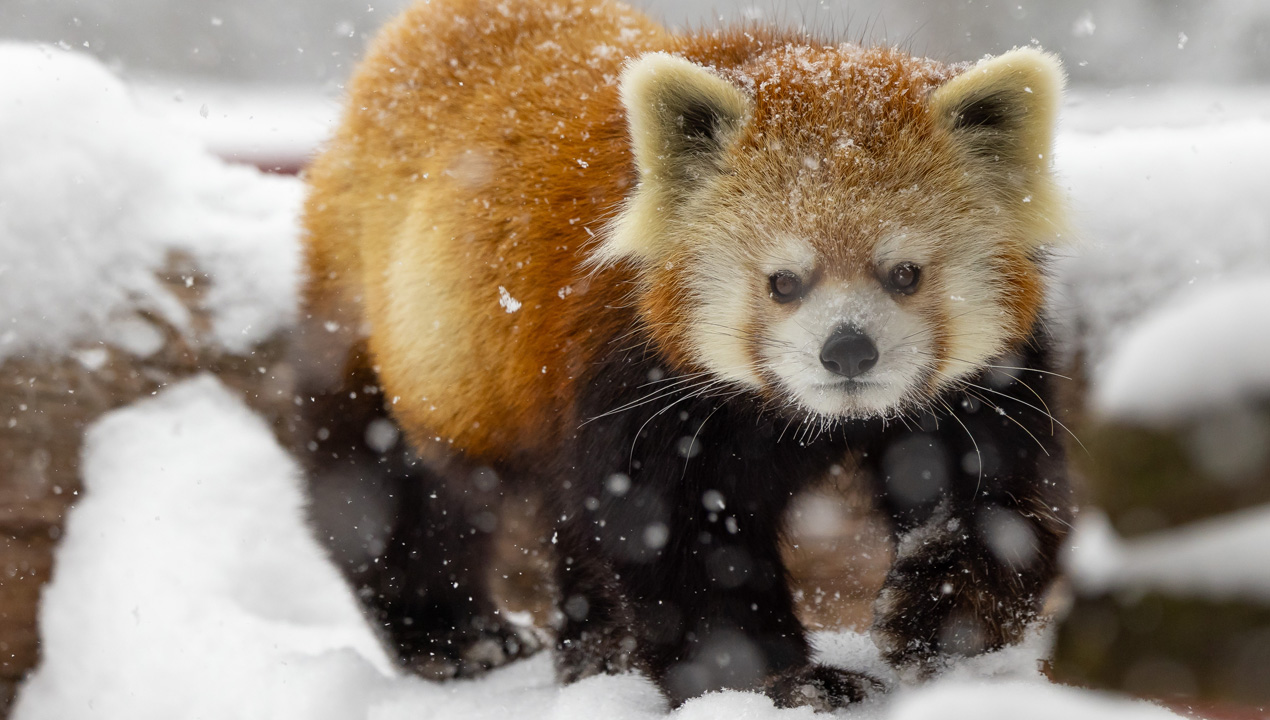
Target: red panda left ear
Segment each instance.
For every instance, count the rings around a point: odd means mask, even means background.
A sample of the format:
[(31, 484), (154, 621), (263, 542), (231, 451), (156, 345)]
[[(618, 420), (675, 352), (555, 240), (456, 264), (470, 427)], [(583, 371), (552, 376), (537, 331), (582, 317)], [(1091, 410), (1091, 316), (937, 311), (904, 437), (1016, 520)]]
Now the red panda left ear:
[(1019, 48), (996, 57), (986, 58), (935, 90), (930, 97), (929, 105), (934, 118), (976, 155), (991, 162), (1007, 162), (1035, 170), (1048, 170), (1058, 111), (1065, 82), (1060, 63), (1054, 56), (1032, 48)]
[(969, 160), (980, 167), (979, 176), (1005, 201), (1014, 204), (1024, 225), (1023, 232), (1035, 239), (1062, 231), (1063, 200), (1051, 173), (1051, 155), (1065, 77), (1057, 57), (1033, 48), (1019, 48), (996, 57), (986, 58), (938, 88), (930, 95), (928, 108), (936, 122), (952, 135), (953, 141), (964, 150)]
[(724, 155), (751, 114), (751, 101), (741, 89), (703, 66), (663, 52), (647, 53), (627, 65), (621, 77), (620, 92), (629, 128), (631, 148), (640, 182), (623, 211), (608, 228), (607, 236), (594, 257), (601, 263), (627, 258), (642, 262), (655, 262), (665, 252), (663, 227), (666, 219), (699, 182), (721, 171)]

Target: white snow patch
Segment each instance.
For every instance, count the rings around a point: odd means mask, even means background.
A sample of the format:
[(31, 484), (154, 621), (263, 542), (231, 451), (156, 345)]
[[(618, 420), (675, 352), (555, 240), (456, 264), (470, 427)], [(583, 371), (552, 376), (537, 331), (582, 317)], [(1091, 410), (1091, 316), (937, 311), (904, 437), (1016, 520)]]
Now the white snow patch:
[(83, 459), (84, 495), (68, 518), (52, 581), (44, 590), (40, 616), (43, 662), (22, 689), (14, 718), (212, 718), (350, 717), (339, 711), (381, 679), (389, 666), (344, 584), (303, 522), (304, 499), (297, 467), (273, 439), (267, 426), (209, 375), (173, 387), (156, 398), (104, 416), (88, 431)]
[(1211, 83), (1166, 83), (1149, 85), (1099, 86), (1072, 86), (1066, 91), (1060, 116), (1062, 130), (1067, 133), (1094, 134), (1120, 129), (1168, 128), (1196, 128), (1255, 120), (1270, 124), (1270, 87), (1262, 85), (1222, 85)]
[(1069, 543), (1067, 566), (1078, 586), (1093, 591), (1122, 589), (1141, 590), (1159, 590), (1177, 595), (1222, 600), (1240, 598), (1263, 602), (1270, 598), (1270, 569), (1265, 561), (1265, 548), (1270, 547), (1270, 506), (1262, 506), (1231, 513), (1220, 518), (1191, 523), (1183, 527), (1128, 540), (1119, 537), (1104, 515), (1094, 510), (1084, 512)]
[(139, 329), (138, 309), (152, 313), (196, 341), (186, 308), (155, 277), (175, 251), (187, 255), (211, 280), (204, 297), (211, 316), (211, 342), (240, 354), (293, 320), (299, 260), (296, 221), (303, 190), (298, 180), (264, 175), (254, 169), (228, 165), (208, 154), (195, 139), (137, 111), (126, 87), (93, 59), (53, 48), (0, 42), (0, 139), (0, 323), (0, 359), (38, 349), (65, 351), (75, 346), (122, 340), (124, 349), (143, 355), (155, 350), (155, 328)]
[(1133, 701), (1117, 696), (1069, 687), (1014, 680), (976, 684), (939, 683), (922, 692), (899, 698), (890, 716), (891, 720), (986, 720), (990, 719), (1073, 720), (1115, 719), (1120, 720), (1165, 720), (1182, 717), (1166, 709), (1145, 702)]
[[(1270, 277), (1270, 177), (1270, 121), (1247, 120), (1228, 124), (1178, 128), (1144, 128), (1117, 130), (1096, 135), (1068, 134), (1060, 136), (1055, 155), (1060, 175), (1069, 182), (1078, 239), (1056, 266), (1059, 278), (1050, 304), (1072, 349), (1085, 355), (1095, 369), (1129, 325), (1189, 285), (1255, 275)], [(1226, 346), (1206, 348), (1190, 344), (1198, 327), (1175, 340), (1168, 362), (1179, 353), (1216, 355)], [(1205, 321), (1235, 330), (1234, 321), (1215, 316)], [(1251, 322), (1254, 305), (1240, 316)], [(1189, 392), (1183, 386), (1170, 388), (1170, 392)], [(1159, 357), (1146, 367), (1166, 361)]]
[(1142, 320), (1115, 340), (1106, 360), (1098, 368), (1091, 399), (1092, 408), (1104, 417), (1143, 422), (1166, 421), (1199, 410), (1236, 405), (1246, 399), (1270, 396), (1270, 274), (1264, 277), (1225, 281), (1219, 286), (1197, 288), (1145, 315)]
[(132, 86), (137, 104), (145, 114), (157, 117), (195, 138), (210, 152), (222, 158), (268, 168), (276, 165), (291, 169), (303, 163), (332, 132), (339, 117), (340, 98), (316, 90), (310, 86), (258, 86), (173, 78), (165, 81)]
[[(422, 718), (650, 720), (667, 716), (666, 703), (649, 680), (637, 675), (593, 677), (567, 687), (557, 686), (548, 653), (517, 663), (477, 680), (435, 683), (396, 674), (359, 613), (352, 596), (306, 526), (299, 472), (265, 425), (215, 379), (206, 375), (176, 386), (154, 398), (106, 415), (89, 430), (83, 460), (85, 495), (71, 513), (40, 615), (44, 660), (20, 691), (14, 720), (238, 718), (268, 720), (418, 720)], [(1026, 644), (964, 662), (931, 686), (901, 686), (886, 696), (838, 714), (856, 720), (927, 717), (924, 708), (941, 707), (940, 717), (963, 717), (977, 706), (976, 720), (1013, 720), (1018, 717), (1111, 719), (1170, 717), (1146, 705), (1048, 685), (1037, 668), (1048, 647), (1044, 635), (1036, 634)], [(765, 695), (727, 691), (694, 699), (670, 716), (685, 720), (730, 717), (811, 719), (810, 709), (777, 710)], [(894, 687), (898, 682), (866, 635), (823, 632), (812, 637), (822, 661), (870, 673)]]

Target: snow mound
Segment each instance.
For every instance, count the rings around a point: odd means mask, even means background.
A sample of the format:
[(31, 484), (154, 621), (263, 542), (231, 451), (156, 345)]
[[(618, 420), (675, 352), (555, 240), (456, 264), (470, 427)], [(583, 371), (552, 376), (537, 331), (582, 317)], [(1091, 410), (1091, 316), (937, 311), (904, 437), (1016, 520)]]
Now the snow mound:
[[(1270, 276), (1270, 172), (1270, 122), (1258, 118), (1189, 128), (1140, 127), (1097, 134), (1066, 133), (1059, 136), (1055, 152), (1056, 168), (1069, 185), (1078, 240), (1056, 267), (1059, 277), (1051, 305), (1073, 350), (1084, 356), (1095, 370), (1130, 324), (1189, 286), (1250, 275)], [(1221, 351), (1191, 343), (1199, 327), (1173, 341), (1168, 354), (1216, 355)], [(1203, 325), (1216, 325), (1237, 348), (1241, 331), (1235, 318), (1205, 317)], [(1174, 359), (1139, 357), (1148, 369)], [(1239, 316), (1246, 321), (1265, 304), (1247, 307)], [(1168, 393), (1187, 394), (1189, 382), (1167, 388)]]
[(338, 708), (341, 685), (379, 677), (388, 665), (345, 586), (302, 520), (304, 499), (298, 471), (264, 423), (209, 375), (178, 385), (157, 398), (110, 414), (94, 425), (86, 437), (83, 465), (85, 495), (68, 518), (54, 578), (45, 589), (41, 611), (44, 663), (24, 687), (15, 718), (80, 718), (283, 717), (276, 710), (317, 701)]
[(1197, 288), (1149, 314), (1117, 340), (1096, 376), (1091, 404), (1094, 410), (1104, 417), (1151, 422), (1186, 416), (1187, 412), (1238, 405), (1248, 399), (1270, 398), (1270, 277), (1235, 280), (1221, 286)]
[[(396, 673), (359, 613), (352, 596), (306, 527), (299, 470), (273, 438), (269, 428), (213, 377), (201, 376), (101, 418), (88, 432), (83, 460), (85, 496), (70, 514), (52, 582), (45, 589), (41, 618), (44, 661), (21, 689), (14, 720), (238, 718), (269, 720), (416, 720), (434, 718), (649, 720), (667, 716), (665, 703), (651, 682), (639, 676), (596, 676), (562, 689), (557, 685), (546, 653), (475, 680), (436, 684)], [(967, 661), (931, 687), (899, 689), (887, 697), (841, 713), (856, 720), (931, 717), (929, 708), (942, 708), (939, 717), (1146, 718), (1170, 716), (1149, 706), (1048, 685), (1037, 668), (1047, 644), (1040, 635), (1021, 646)], [(766, 696), (731, 691), (695, 699), (671, 715), (682, 720), (714, 718), (812, 718), (810, 709), (777, 710)], [(896, 683), (867, 636), (827, 633), (814, 637), (821, 659)]]
[(986, 687), (969, 684), (942, 684), (897, 700), (890, 720), (976, 720), (1025, 718), (1029, 720), (1165, 720), (1181, 717), (1164, 708), (1111, 695), (1055, 685), (1044, 685), (1021, 681), (1005, 681)]
[(1239, 599), (1263, 602), (1270, 598), (1270, 573), (1265, 570), (1264, 549), (1270, 545), (1270, 507), (1262, 506), (1234, 512), (1220, 518), (1207, 520), (1129, 540), (1121, 539), (1104, 516), (1093, 510), (1083, 513), (1071, 541), (1066, 565), (1078, 587), (1095, 592), (1124, 589), (1165, 591), (1179, 596), (1205, 598), (1218, 601)]
[[(57, 352), (106, 340), (140, 356), (152, 353), (162, 344), (161, 335), (137, 318), (137, 310), (157, 316), (192, 340), (205, 340), (241, 354), (293, 319), (299, 263), (296, 220), (302, 196), (302, 185), (296, 179), (267, 176), (251, 168), (228, 165), (207, 153), (198, 140), (137, 111), (125, 85), (89, 57), (41, 46), (0, 43), (0, 204), (0, 358), (42, 349)], [(188, 309), (155, 276), (180, 256), (188, 257), (212, 282), (188, 276), (186, 284), (200, 283), (211, 326), (206, 338), (199, 338)]]

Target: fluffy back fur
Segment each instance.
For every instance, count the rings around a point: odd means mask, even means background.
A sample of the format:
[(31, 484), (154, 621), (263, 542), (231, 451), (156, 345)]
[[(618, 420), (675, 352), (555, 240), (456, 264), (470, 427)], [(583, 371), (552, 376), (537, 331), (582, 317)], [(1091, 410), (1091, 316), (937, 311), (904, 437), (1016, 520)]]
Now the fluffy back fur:
[[(641, 323), (672, 368), (708, 372), (775, 402), (831, 414), (876, 414), (911, 404), (1027, 335), (1043, 298), (1037, 251), (1060, 231), (1061, 203), (1048, 169), (1053, 119), (1062, 80), (1053, 58), (1026, 48), (967, 67), (950, 67), (891, 49), (822, 44), (810, 37), (757, 28), (674, 37), (623, 4), (591, 0), (539, 4), (440, 0), (411, 9), (377, 40), (350, 87), (351, 105), (338, 134), (313, 168), (307, 213), (310, 308), (343, 320), (351, 337), (369, 331), (369, 352), (407, 433), (424, 446), (437, 436), (473, 452), (535, 447), (582, 420), (570, 413), (574, 388), (615, 338)], [(879, 263), (897, 256), (927, 262), (928, 291), (903, 300), (904, 323), (881, 295), (850, 300), (883, 321), (921, 335), (921, 346), (886, 348), (898, 363), (889, 386), (872, 401), (819, 397), (792, 378), (817, 362), (804, 359), (782, 365), (762, 348), (813, 340), (784, 337), (765, 286), (768, 271), (785, 260), (851, 289), (873, 282)], [(839, 292), (815, 323), (820, 334), (843, 314)]]

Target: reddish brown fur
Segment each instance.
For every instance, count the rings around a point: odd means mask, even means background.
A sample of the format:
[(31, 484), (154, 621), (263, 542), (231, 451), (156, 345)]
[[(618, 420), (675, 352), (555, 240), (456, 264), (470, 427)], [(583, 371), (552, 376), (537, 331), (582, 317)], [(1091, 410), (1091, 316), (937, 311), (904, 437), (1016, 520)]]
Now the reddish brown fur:
[[(581, 269), (603, 226), (636, 180), (616, 81), (625, 60), (655, 49), (677, 53), (738, 80), (744, 75), (760, 83), (779, 70), (784, 80), (757, 93), (755, 115), (741, 148), (759, 154), (777, 138), (807, 147), (832, 143), (821, 120), (851, 111), (863, 143), (856, 161), (826, 168), (860, 190), (807, 238), (826, 247), (824, 257), (854, 260), (835, 271), (845, 276), (873, 271), (868, 249), (879, 239), (875, 216), (858, 209), (911, 185), (937, 180), (936, 199), (917, 193), (909, 207), (892, 207), (902, 222), (940, 217), (950, 194), (975, 192), (925, 107), (927, 92), (953, 74), (953, 69), (882, 47), (845, 55), (803, 36), (758, 28), (676, 37), (623, 5), (602, 0), (562, 0), (558, 2), (436, 0), (409, 9), (379, 37), (351, 83), (349, 108), (334, 139), (312, 168), (306, 218), (309, 281), (305, 300), (316, 322), (335, 320), (351, 340), (369, 324), (369, 351), (397, 419), (417, 448), (439, 439), (475, 456), (511, 458), (551, 445), (578, 422), (570, 403), (591, 364), (643, 320), (660, 350), (680, 369), (696, 369), (685, 347), (685, 283), (674, 261), (645, 275), (637, 293), (635, 273), (621, 263), (587, 276)], [(402, 287), (387, 281), (395, 265), (420, 256), (401, 257), (401, 247), (417, 248), (430, 262), (416, 262), (414, 284), (428, 284), (447, 320), (459, 323), (430, 336), (428, 326), (406, 326), (390, 312)], [(1017, 337), (1027, 333), (1040, 306), (1040, 284), (1030, 260), (1020, 254), (1002, 258)], [(809, 73), (801, 82), (795, 69), (801, 54), (852, 79), (838, 94), (821, 92)], [(414, 353), (446, 354), (442, 373), (419, 367)], [(500, 285), (524, 307), (508, 314), (498, 303)], [(860, 93), (879, 99), (875, 106), (842, 106)], [(932, 318), (944, 311), (938, 302), (914, 298)], [(773, 173), (770, 182), (786, 186), (790, 176)]]

